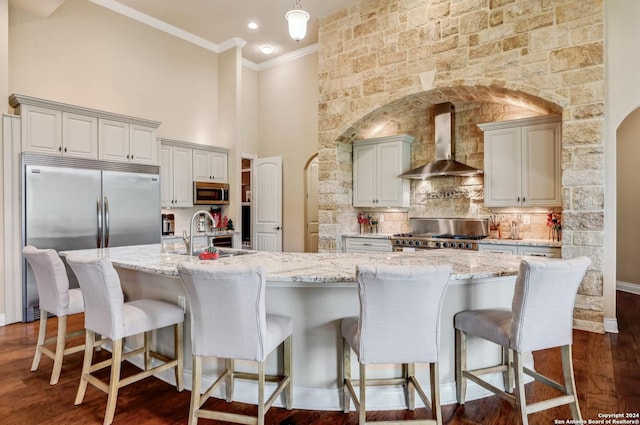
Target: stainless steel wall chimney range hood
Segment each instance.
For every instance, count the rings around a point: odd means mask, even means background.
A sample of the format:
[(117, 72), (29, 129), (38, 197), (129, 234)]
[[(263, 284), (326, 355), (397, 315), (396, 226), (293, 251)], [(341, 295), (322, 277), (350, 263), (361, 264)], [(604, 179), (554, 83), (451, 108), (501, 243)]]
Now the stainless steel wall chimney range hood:
[(448, 103), (435, 104), (435, 117), (434, 121), (435, 133), (435, 160), (431, 162), (401, 174), (399, 177), (409, 179), (425, 179), (438, 176), (474, 176), (481, 175), (483, 171), (469, 166), (452, 159), (455, 153), (455, 127), (454, 114), (455, 108), (452, 103)]

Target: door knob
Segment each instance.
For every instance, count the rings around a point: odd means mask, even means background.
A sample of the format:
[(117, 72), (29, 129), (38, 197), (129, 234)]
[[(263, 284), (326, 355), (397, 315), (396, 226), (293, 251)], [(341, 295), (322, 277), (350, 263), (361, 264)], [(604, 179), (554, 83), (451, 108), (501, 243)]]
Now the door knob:
[(281, 230), (281, 228), (282, 227), (279, 226), (275, 227), (275, 230)]

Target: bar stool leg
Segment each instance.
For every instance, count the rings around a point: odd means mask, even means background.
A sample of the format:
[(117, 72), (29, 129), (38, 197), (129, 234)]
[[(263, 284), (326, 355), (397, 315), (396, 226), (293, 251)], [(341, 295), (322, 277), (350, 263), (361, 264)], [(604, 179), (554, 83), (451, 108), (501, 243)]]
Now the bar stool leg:
[(361, 364), (359, 370), (360, 374), (359, 379), (360, 390), (359, 411), (358, 409), (359, 417), (359, 425), (365, 425), (366, 421), (366, 365)]
[(60, 376), (63, 361), (66, 342), (67, 316), (63, 315), (58, 317), (57, 336), (56, 345), (53, 368), (51, 377), (50, 381), (50, 385), (57, 384)]
[(573, 419), (582, 420), (581, 414), (578, 401), (573, 370), (572, 353), (571, 345), (566, 345), (561, 347), (561, 352), (562, 364), (565, 387), (565, 391), (568, 395), (572, 395), (574, 397), (574, 401), (570, 405)]
[(528, 425), (528, 418), (526, 404), (526, 400), (524, 382), (524, 378), (522, 358), (520, 353), (514, 350), (513, 352), (515, 375), (515, 387), (516, 407), (517, 413), (520, 417), (521, 423), (523, 425)]
[(438, 425), (442, 425), (442, 418), (440, 398), (439, 377), (439, 363), (430, 363), (430, 379), (431, 399), (431, 403), (432, 417)]
[(284, 375), (289, 378), (289, 382), (285, 393), (285, 406), (287, 410), (292, 410), (293, 402), (293, 387), (292, 364), (292, 336), (289, 336), (284, 342), (284, 363), (283, 367), (284, 371)]
[(343, 413), (349, 413), (350, 409), (351, 400), (349, 391), (347, 386), (347, 382), (351, 380), (351, 355), (350, 351), (351, 349), (345, 338), (343, 338), (343, 346), (342, 350), (343, 364)]
[(90, 369), (92, 362), (93, 351), (95, 339), (95, 332), (86, 329), (85, 336), (85, 347), (82, 370), (81, 374), (81, 378), (76, 397), (74, 404), (78, 405), (82, 403), (86, 390), (88, 381), (88, 377), (90, 373)]
[(42, 353), (41, 348), (44, 344), (46, 337), (46, 331), (48, 315), (47, 311), (41, 310), (40, 314), (41, 313), (39, 321), (39, 330), (36, 349), (34, 357), (32, 364), (31, 371), (36, 371), (39, 365), (41, 359)]
[(152, 343), (152, 332), (148, 331), (144, 333), (144, 370), (148, 370), (151, 368), (151, 364), (150, 347)]
[(225, 359), (225, 367), (228, 372), (225, 383), (226, 389), (226, 401), (229, 403), (233, 401), (234, 387), (235, 380), (234, 377), (234, 373), (235, 363), (233, 359)]
[(264, 362), (259, 362), (258, 365), (258, 412), (257, 425), (264, 425), (265, 421), (265, 399), (264, 395), (265, 379), (265, 373)]
[(465, 404), (466, 390), (466, 380), (463, 376), (463, 371), (467, 369), (466, 352), (466, 335), (460, 330), (456, 329), (455, 334), (455, 368), (456, 390), (457, 401), (461, 405)]
[(406, 402), (409, 410), (415, 410), (415, 389), (413, 383), (411, 379), (415, 377), (415, 364), (403, 364), (403, 377), (406, 383)]
[(174, 370), (175, 370), (176, 385), (178, 392), (182, 392), (184, 388), (183, 377), (183, 369), (184, 365), (183, 356), (183, 322), (178, 324), (174, 325), (174, 351), (177, 364)]
[(196, 425), (198, 421), (198, 411), (201, 405), (201, 394), (202, 362), (202, 358), (199, 356), (193, 355), (192, 376), (192, 381), (191, 398), (188, 425)]
[(112, 423), (115, 411), (120, 380), (120, 375), (122, 358), (123, 338), (120, 338), (113, 341), (113, 348), (110, 380), (108, 394), (107, 406), (103, 425), (109, 425)]

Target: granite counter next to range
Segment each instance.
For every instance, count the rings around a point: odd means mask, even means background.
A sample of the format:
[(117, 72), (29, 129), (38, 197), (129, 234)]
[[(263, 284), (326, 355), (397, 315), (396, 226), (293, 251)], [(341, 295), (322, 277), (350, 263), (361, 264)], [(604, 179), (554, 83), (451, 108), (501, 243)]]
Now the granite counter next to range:
[[(168, 245), (149, 245), (75, 251), (84, 256), (110, 258), (117, 270), (127, 299), (152, 298), (176, 303), (186, 295), (176, 269), (177, 264), (184, 261), (205, 262), (212, 267), (227, 267), (233, 265), (261, 265), (267, 269), (266, 312), (291, 316), (294, 322), (293, 351), (294, 408), (322, 410), (341, 410), (340, 333), (340, 318), (358, 315), (359, 306), (355, 269), (358, 264), (384, 264), (407, 265), (452, 264), (453, 272), (441, 313), (440, 370), (441, 396), (443, 404), (455, 403), (454, 344), (453, 316), (458, 312), (467, 309), (499, 307), (510, 308), (519, 263), (522, 257), (513, 255), (443, 249), (412, 252), (362, 253), (289, 253), (255, 252), (212, 260), (200, 260), (196, 257), (176, 254), (175, 250), (184, 250), (184, 244)], [(377, 396), (374, 388), (368, 396), (368, 408), (390, 410), (404, 408), (404, 390), (399, 388), (391, 395)], [(488, 366), (501, 358), (497, 346), (478, 344), (470, 366)], [(253, 383), (236, 383), (235, 401), (256, 403), (256, 390)], [(213, 359), (205, 364), (204, 385), (210, 385), (218, 372), (219, 362)], [(172, 355), (172, 335), (159, 333), (154, 340)], [(483, 397), (490, 394), (478, 386), (469, 384), (468, 399)], [(187, 354), (185, 358), (185, 387), (191, 388), (191, 357)], [(185, 322), (185, 353), (191, 353), (189, 313)], [(381, 367), (375, 372), (382, 377), (400, 373), (394, 366)], [(279, 356), (273, 356), (267, 364), (267, 373), (274, 372), (280, 368)], [(428, 367), (419, 364), (416, 374), (421, 381), (428, 382)], [(223, 388), (213, 396), (224, 398)], [(132, 361), (141, 366), (143, 361), (134, 357)], [(254, 367), (249, 363), (241, 366), (250, 370)], [(171, 373), (161, 379), (174, 380)], [(496, 373), (495, 382), (502, 382), (500, 375)], [(357, 376), (357, 370), (352, 370), (353, 376)]]

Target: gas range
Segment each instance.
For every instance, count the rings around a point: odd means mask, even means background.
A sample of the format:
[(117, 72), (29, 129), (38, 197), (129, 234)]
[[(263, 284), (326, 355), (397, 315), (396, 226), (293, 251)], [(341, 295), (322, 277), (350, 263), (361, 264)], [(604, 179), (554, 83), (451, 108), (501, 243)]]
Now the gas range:
[(410, 233), (393, 235), (392, 240), (394, 251), (402, 251), (406, 248), (423, 249), (435, 249), (448, 248), (472, 250), (478, 250), (477, 241), (487, 236), (461, 235), (439, 234), (432, 235), (426, 234), (414, 235)]
[(412, 218), (410, 221), (412, 231), (407, 233), (394, 234), (391, 240), (393, 248), (395, 252), (434, 249), (441, 249), (445, 248), (469, 250), (478, 250), (478, 241), (488, 236), (488, 221), (481, 219), (443, 219), (421, 218)]

